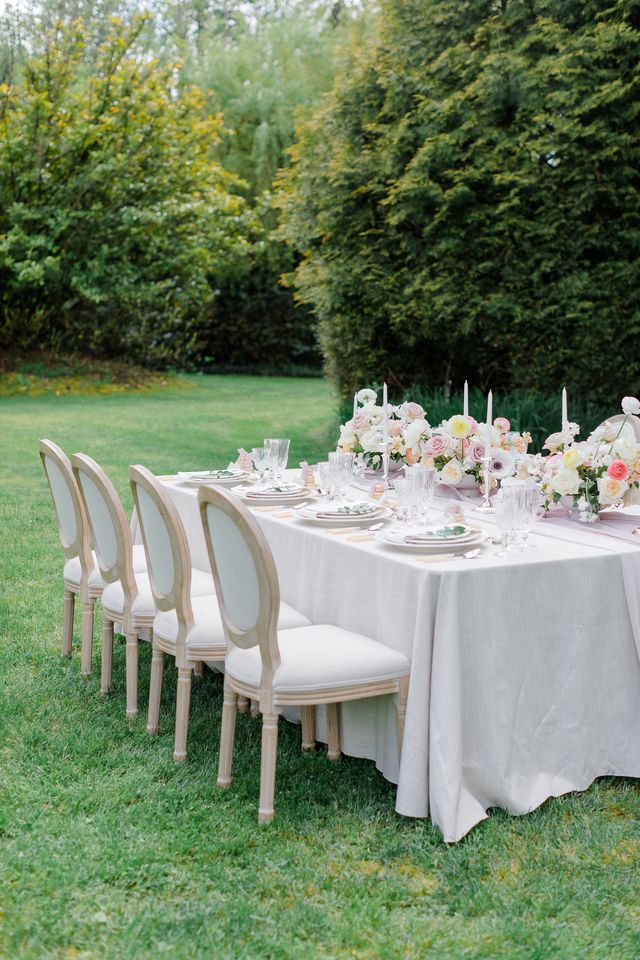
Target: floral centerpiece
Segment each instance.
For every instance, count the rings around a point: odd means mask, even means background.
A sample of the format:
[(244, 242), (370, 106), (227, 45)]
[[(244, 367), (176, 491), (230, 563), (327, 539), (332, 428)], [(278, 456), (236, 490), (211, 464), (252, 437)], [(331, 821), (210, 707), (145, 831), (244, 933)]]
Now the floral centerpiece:
[[(384, 449), (384, 407), (377, 404), (377, 393), (370, 389), (364, 389), (357, 392), (353, 417), (341, 427), (337, 449), (362, 455), (366, 466), (373, 469), (381, 468)], [(388, 405), (388, 432), (390, 461), (400, 466), (418, 462), (422, 456), (421, 449), (431, 435), (431, 428), (425, 417), (425, 410), (418, 403), (408, 402), (398, 406)]]
[[(486, 427), (470, 416), (456, 415), (442, 422), (439, 427), (432, 428), (427, 420), (425, 411), (420, 404), (409, 401), (398, 406), (388, 405), (388, 418), (387, 422), (390, 462), (399, 466), (419, 463), (437, 468), (441, 482), (456, 486), (473, 486), (482, 482), (485, 451)], [(384, 407), (377, 404), (377, 394), (373, 390), (365, 389), (356, 393), (353, 417), (341, 427), (337, 449), (362, 455), (367, 467), (377, 469), (381, 467), (384, 447)], [(514, 474), (519, 457), (525, 454), (531, 439), (530, 434), (512, 432), (509, 420), (500, 416), (492, 422), (491, 470), (494, 483)]]
[[(483, 482), (484, 461), (486, 457), (486, 444), (487, 432), (485, 424), (479, 424), (472, 416), (454, 415), (432, 431), (432, 436), (423, 447), (423, 462), (432, 464), (438, 469), (441, 482), (456, 486), (472, 486)], [(518, 458), (526, 453), (531, 438), (530, 434), (512, 432), (509, 420), (503, 417), (496, 417), (492, 425), (492, 444), (489, 453), (491, 460), (490, 468), (494, 484), (516, 472)]]
[(625, 506), (640, 502), (640, 444), (627, 426), (629, 416), (640, 414), (640, 401), (632, 397), (625, 397), (622, 402), (624, 418), (620, 424), (606, 422), (599, 427), (584, 441), (576, 441), (580, 429), (576, 423), (567, 423), (562, 431), (552, 434), (545, 443), (545, 449), (550, 451), (542, 463), (541, 486), (547, 511), (554, 504), (570, 502), (579, 512), (579, 519), (587, 522), (596, 519), (601, 508), (607, 506)]

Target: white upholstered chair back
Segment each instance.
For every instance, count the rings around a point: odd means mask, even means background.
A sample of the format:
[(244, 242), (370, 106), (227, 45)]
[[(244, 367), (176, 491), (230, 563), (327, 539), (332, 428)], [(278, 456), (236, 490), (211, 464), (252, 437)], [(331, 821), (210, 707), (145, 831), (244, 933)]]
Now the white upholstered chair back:
[(622, 430), (621, 436), (626, 437), (640, 443), (640, 417), (633, 415), (627, 415), (620, 413), (609, 418), (600, 425), (601, 427), (609, 424), (614, 427), (616, 434), (625, 418), (626, 422)]
[(185, 532), (176, 508), (163, 486), (146, 467), (138, 465), (130, 467), (130, 480), (145, 549), (149, 576), (156, 607), (163, 611), (176, 609), (180, 627), (178, 637), (183, 639), (194, 622), (190, 598), (191, 584), (191, 561)]
[(71, 459), (71, 465), (87, 517), (101, 575), (106, 582), (121, 581), (125, 598), (130, 601), (135, 597), (137, 590), (133, 569), (133, 551), (131, 531), (121, 500), (112, 482), (102, 468), (91, 458), (83, 454), (74, 454)]
[(263, 707), (271, 698), (273, 676), (280, 663), (277, 635), (277, 626), (280, 604), (278, 578), (272, 554), (262, 530), (247, 508), (236, 498), (216, 488), (201, 487), (198, 496), (206, 543), (227, 642), (243, 648), (259, 646), (262, 665), (261, 700)]
[(82, 502), (68, 457), (61, 448), (51, 441), (45, 439), (39, 441), (39, 452), (52, 497), (61, 544), (66, 558), (79, 557), (82, 571), (85, 578), (94, 566), (90, 548), (88, 527)]

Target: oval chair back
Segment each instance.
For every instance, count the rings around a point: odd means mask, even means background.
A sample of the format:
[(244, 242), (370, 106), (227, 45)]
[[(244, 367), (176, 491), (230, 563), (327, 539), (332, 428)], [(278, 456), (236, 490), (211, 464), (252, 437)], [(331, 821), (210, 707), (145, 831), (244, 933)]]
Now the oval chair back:
[(247, 508), (236, 498), (216, 488), (200, 487), (198, 497), (205, 538), (227, 643), (244, 648), (259, 646), (262, 667), (261, 676), (261, 709), (267, 712), (271, 709), (273, 677), (280, 663), (277, 633), (280, 600), (278, 579), (274, 559), (262, 530)]
[(179, 626), (177, 644), (182, 645), (193, 622), (193, 614), (190, 596), (191, 590), (191, 560), (185, 532), (176, 508), (170, 497), (156, 477), (143, 465), (130, 466), (130, 481), (146, 554), (149, 578), (156, 607), (159, 611), (176, 610)]
[(77, 452), (71, 459), (72, 470), (78, 487), (88, 521), (101, 575), (106, 582), (120, 580), (128, 608), (138, 592), (133, 571), (133, 548), (131, 532), (121, 500), (112, 482), (103, 469), (89, 456)]
[(640, 417), (633, 415), (626, 415), (622, 413), (612, 416), (598, 426), (603, 427), (607, 424), (612, 425), (615, 429), (616, 433), (622, 423), (626, 420), (621, 436), (632, 438), (638, 443), (640, 443)]
[(78, 557), (80, 561), (82, 580), (85, 584), (94, 565), (89, 542), (89, 530), (82, 502), (69, 459), (62, 449), (50, 440), (44, 439), (39, 441), (39, 452), (51, 494), (61, 543), (64, 554), (67, 559)]

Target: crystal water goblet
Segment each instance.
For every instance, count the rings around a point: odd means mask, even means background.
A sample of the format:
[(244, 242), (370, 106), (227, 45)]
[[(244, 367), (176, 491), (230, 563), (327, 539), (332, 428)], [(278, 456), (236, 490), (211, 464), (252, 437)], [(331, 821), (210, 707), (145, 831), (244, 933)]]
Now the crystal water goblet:
[(290, 440), (282, 438), (265, 438), (264, 443), (265, 447), (269, 450), (274, 478), (282, 481), (284, 472), (287, 466)]

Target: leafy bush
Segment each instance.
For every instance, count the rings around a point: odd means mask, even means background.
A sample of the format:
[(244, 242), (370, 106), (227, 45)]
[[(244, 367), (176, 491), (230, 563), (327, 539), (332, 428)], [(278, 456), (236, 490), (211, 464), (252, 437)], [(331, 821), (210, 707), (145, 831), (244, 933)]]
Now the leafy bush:
[(640, 48), (640, 5), (637, 0), (468, 0), (383, 0), (377, 40), (362, 45), (311, 121), (301, 126), (292, 169), (282, 178), (283, 234), (303, 258), (292, 279), (300, 300), (312, 306), (319, 320), (321, 344), (328, 370), (343, 392), (382, 377), (398, 387), (463, 381), (540, 393), (566, 385), (589, 402), (617, 402), (620, 393), (633, 392), (640, 377), (640, 196), (637, 71)]
[(90, 71), (83, 58), (84, 36), (81, 24), (54, 30), (47, 37), (43, 50), (25, 61), (22, 77), (0, 87), (0, 322), (0, 345), (17, 349), (35, 345), (130, 358), (160, 365), (176, 361), (183, 364), (199, 354), (213, 297), (209, 279), (246, 247), (249, 225), (245, 202), (236, 195), (236, 183), (212, 156), (221, 132), (221, 118), (205, 114), (202, 96), (192, 89), (175, 96), (176, 70), (144, 57), (136, 45), (146, 18), (138, 17), (128, 27), (113, 19), (109, 34), (94, 54)]

